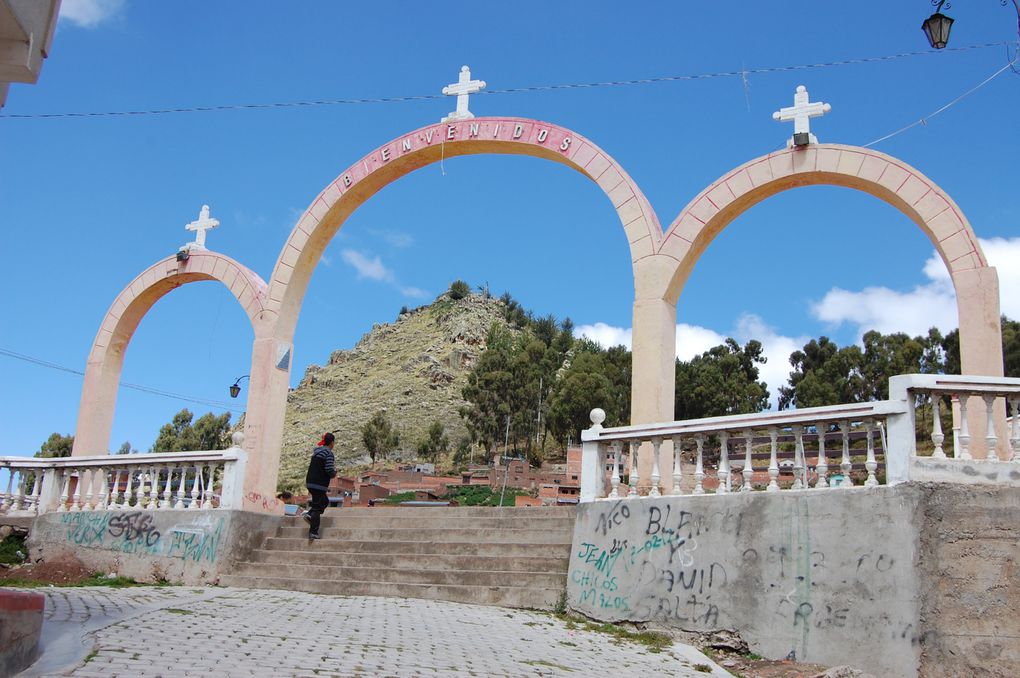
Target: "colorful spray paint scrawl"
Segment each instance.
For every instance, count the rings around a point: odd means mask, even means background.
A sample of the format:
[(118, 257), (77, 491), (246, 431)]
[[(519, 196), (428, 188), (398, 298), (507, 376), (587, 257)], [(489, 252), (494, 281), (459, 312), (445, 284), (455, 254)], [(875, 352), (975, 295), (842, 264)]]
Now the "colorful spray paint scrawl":
[(196, 562), (216, 562), (222, 534), (223, 517), (203, 517), (193, 522), (171, 527), (169, 539), (164, 539), (151, 513), (140, 511), (121, 513), (83, 511), (66, 513), (61, 516), (61, 522), (66, 528), (65, 537), (68, 542), (80, 547), (93, 548), (122, 553), (174, 558)]

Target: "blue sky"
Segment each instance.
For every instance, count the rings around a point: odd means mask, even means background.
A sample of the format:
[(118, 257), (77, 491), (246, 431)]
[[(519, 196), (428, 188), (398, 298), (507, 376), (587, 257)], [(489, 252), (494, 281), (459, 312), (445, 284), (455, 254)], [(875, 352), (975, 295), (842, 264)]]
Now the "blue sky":
[[(492, 89), (748, 70), (927, 51), (919, 25), (931, 10), (927, 2), (644, 3), (528, 2), (450, 6), (403, 3), (165, 3), (65, 0), (53, 47), (37, 86), (13, 85), (1, 116), (436, 94), (466, 65)], [(6, 306), (0, 348), (82, 371), (97, 328), (111, 301), (136, 274), (191, 239), (183, 228), (206, 202), (221, 223), (207, 243), (267, 277), (296, 218), (325, 185), (365, 153), (411, 129), (437, 121), (455, 107), (452, 99), (413, 102), (84, 118), (0, 119), (0, 220), (9, 254), (3, 278)], [(570, 317), (588, 334), (607, 342), (629, 340), (633, 294), (627, 244), (612, 207), (597, 186), (565, 167), (530, 158), (479, 155), (427, 167), (384, 189), (354, 214), (329, 247), (312, 280), (298, 326), (292, 383), (336, 348), (349, 348), (375, 323), (393, 321), (401, 307), (427, 303), (457, 278), (512, 294), (535, 313)], [(1014, 50), (999, 46), (857, 64), (656, 84), (474, 96), (470, 106), (475, 115), (514, 115), (548, 120), (586, 135), (615, 157), (643, 189), (665, 225), (705, 186), (738, 164), (781, 147), (792, 130), (770, 118), (805, 83), (813, 101), (831, 102), (833, 111), (811, 126), (822, 142), (865, 144), (930, 114), (1003, 67)], [(715, 241), (698, 264), (679, 303), (681, 357), (705, 350), (725, 336), (765, 339), (770, 359), (764, 373), (774, 394), (789, 369), (786, 356), (808, 338), (826, 334), (845, 345), (870, 328), (917, 333), (934, 324), (950, 330), (956, 322), (951, 286), (921, 231), (892, 207), (849, 189), (814, 187), (785, 192), (749, 210)], [(1020, 283), (1020, 196), (1016, 164), (1020, 143), (1015, 127), (1020, 79), (1009, 70), (936, 117), (875, 146), (921, 170), (948, 191), (969, 218), (1008, 291)], [(123, 381), (209, 400), (228, 401), (227, 386), (249, 370), (252, 333), (243, 314), (223, 287), (205, 282), (182, 287), (161, 300), (143, 321), (127, 352)], [(82, 378), (0, 355), (0, 454), (31, 455), (51, 432), (74, 432)], [(121, 388), (111, 444), (148, 449), (161, 425), (180, 409), (224, 411)], [(955, 6), (951, 48), (1017, 40), (1015, 10), (990, 2)], [(1003, 311), (1020, 318), (1015, 296), (1003, 295)]]

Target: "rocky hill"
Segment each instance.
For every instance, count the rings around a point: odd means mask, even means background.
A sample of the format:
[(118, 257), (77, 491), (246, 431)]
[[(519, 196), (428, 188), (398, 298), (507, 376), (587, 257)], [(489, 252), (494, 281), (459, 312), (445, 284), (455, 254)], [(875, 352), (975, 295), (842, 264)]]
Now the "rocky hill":
[(464, 403), (461, 395), (467, 376), (485, 347), (485, 339), (493, 322), (504, 323), (502, 302), (475, 294), (456, 301), (444, 294), (430, 305), (400, 315), (395, 324), (378, 324), (351, 349), (335, 351), (324, 366), (310, 365), (298, 386), (289, 394), (285, 420), (279, 486), (286, 488), (302, 487), (310, 449), (324, 431), (338, 430), (335, 451), (340, 466), (369, 462), (361, 437), (361, 425), (383, 408), (401, 435), (401, 449), (413, 450), (433, 420), (443, 422), (452, 447), (467, 431), (457, 411)]

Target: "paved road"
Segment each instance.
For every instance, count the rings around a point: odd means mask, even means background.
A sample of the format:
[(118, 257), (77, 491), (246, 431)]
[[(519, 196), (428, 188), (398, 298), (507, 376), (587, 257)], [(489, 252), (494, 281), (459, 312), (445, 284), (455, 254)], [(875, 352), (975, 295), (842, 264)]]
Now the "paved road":
[(144, 676), (170, 678), (180, 676), (381, 676), (474, 676), (661, 675), (695, 677), (730, 675), (692, 648), (678, 643), (660, 653), (651, 653), (643, 646), (595, 632), (568, 630), (565, 622), (541, 613), (427, 600), (330, 596), (281, 591), (191, 587), (146, 587), (119, 589), (98, 588), (43, 588), (47, 598), (42, 659), (19, 677), (65, 675), (80, 677)]

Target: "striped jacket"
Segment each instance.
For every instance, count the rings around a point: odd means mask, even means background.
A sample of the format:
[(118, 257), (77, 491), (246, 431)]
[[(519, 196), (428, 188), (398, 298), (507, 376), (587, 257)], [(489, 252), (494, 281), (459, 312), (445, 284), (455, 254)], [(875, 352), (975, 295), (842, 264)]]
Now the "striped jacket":
[(336, 475), (334, 454), (331, 449), (324, 446), (319, 446), (313, 452), (306, 477), (306, 487), (311, 490), (327, 491), (331, 479)]

